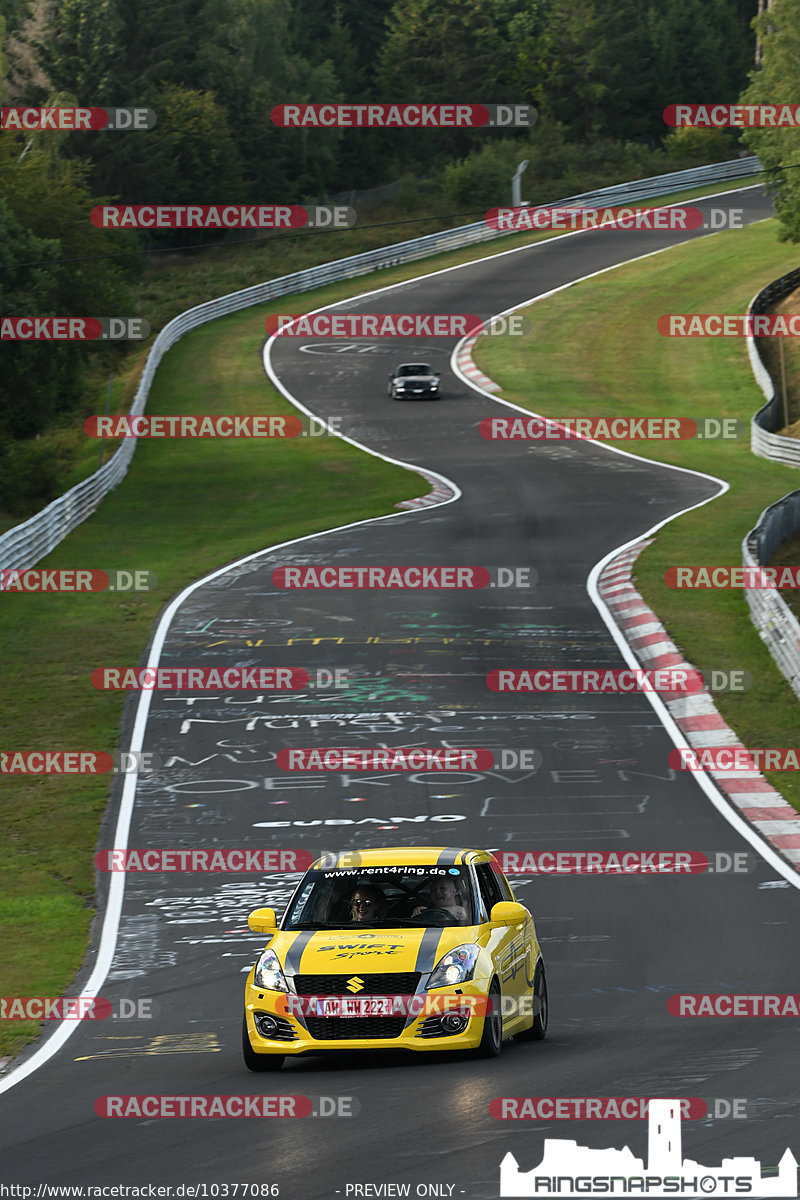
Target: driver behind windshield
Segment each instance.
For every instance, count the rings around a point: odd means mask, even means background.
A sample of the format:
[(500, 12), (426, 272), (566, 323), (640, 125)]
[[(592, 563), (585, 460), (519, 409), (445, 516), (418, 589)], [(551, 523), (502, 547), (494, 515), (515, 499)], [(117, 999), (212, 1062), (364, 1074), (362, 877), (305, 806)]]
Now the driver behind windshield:
[(462, 899), (457, 887), (457, 881), (448, 876), (434, 876), (430, 885), (431, 904), (427, 905), (421, 905), (413, 910), (412, 916), (415, 917), (431, 908), (443, 909), (453, 915), (459, 924), (467, 924), (467, 912), (462, 903)]

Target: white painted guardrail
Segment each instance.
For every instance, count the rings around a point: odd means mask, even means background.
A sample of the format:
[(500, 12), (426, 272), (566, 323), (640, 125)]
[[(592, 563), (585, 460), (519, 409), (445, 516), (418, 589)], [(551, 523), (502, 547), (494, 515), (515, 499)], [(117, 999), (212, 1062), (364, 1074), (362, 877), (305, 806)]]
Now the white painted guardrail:
[[(173, 319), (159, 332), (149, 352), (130, 414), (137, 415), (143, 413), (155, 372), (165, 353), (188, 331), (218, 317), (286, 295), (307, 291), (321, 286), (507, 235), (478, 222), (362, 253), (286, 275), (193, 307)], [(136, 439), (126, 439), (100, 469), (21, 524), (0, 535), (0, 568), (30, 568), (89, 516), (126, 474), (136, 446)], [(748, 177), (760, 171), (759, 159), (752, 156), (633, 181), (550, 202), (546, 206), (624, 204), (678, 190)]]
[[(745, 587), (744, 592), (753, 624), (779, 668), (790, 684), (796, 696), (800, 700), (800, 624), (777, 589)], [(775, 547), (792, 536), (800, 526), (800, 490), (786, 495), (762, 513), (756, 526), (747, 534), (742, 544), (742, 559), (745, 567), (759, 567), (767, 562)]]
[[(783, 599), (779, 590), (745, 587), (744, 592), (754, 626), (796, 695), (800, 700), (800, 623)], [(781, 396), (759, 353), (756, 339), (748, 335), (748, 352), (753, 373), (767, 400), (751, 419), (751, 450), (755, 455), (790, 466), (800, 467), (800, 440), (779, 435), (773, 431), (784, 424)], [(745, 537), (742, 544), (742, 558), (744, 566), (755, 567), (766, 565), (779, 545), (793, 537), (800, 529), (800, 490), (788, 494), (764, 510), (755, 526)], [(763, 313), (800, 285), (800, 269), (795, 269), (767, 285), (751, 301), (747, 313)]]

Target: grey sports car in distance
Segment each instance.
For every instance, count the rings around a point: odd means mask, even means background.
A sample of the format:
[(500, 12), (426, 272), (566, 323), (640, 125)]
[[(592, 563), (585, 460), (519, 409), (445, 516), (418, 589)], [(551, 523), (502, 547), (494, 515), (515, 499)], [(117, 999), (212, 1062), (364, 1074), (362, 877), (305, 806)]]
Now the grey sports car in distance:
[(390, 381), (388, 392), (390, 399), (429, 399), (438, 398), (440, 394), (440, 373), (434, 371), (430, 364), (420, 363), (405, 363), (399, 365), (389, 377)]

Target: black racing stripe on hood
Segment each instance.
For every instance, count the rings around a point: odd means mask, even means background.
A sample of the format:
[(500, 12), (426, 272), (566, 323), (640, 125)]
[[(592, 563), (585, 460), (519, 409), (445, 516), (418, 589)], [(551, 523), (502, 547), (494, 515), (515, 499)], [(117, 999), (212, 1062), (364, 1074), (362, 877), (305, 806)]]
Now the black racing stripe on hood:
[(461, 857), (462, 850), (454, 848), (448, 848), (441, 852), (437, 859), (437, 865), (444, 866), (451, 866), (456, 864), (457, 860)]
[(301, 959), (304, 951), (310, 941), (315, 935), (316, 930), (308, 930), (299, 932), (286, 954), (284, 968), (285, 973), (293, 975), (299, 973)]
[(422, 974), (419, 983), (420, 990), (424, 985), (422, 981), (433, 971), (437, 960), (437, 951), (440, 943), (442, 932), (442, 927), (426, 928), (420, 944), (414, 970)]

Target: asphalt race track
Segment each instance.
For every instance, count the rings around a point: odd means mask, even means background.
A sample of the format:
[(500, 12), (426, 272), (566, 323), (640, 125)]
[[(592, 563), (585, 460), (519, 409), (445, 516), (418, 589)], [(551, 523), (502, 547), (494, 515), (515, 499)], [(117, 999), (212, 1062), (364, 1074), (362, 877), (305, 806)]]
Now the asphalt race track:
[[(270, 348), (271, 369), (286, 392), (368, 448), (446, 476), (463, 492), (456, 501), (314, 537), (234, 565), (190, 593), (169, 625), (161, 658), (163, 665), (284, 666), (348, 671), (350, 687), (291, 693), (155, 694), (143, 746), (164, 757), (163, 769), (139, 782), (129, 841), (130, 847), (277, 847), (321, 851), (397, 844), (549, 849), (748, 851), (748, 845), (713, 807), (693, 778), (668, 769), (670, 742), (646, 696), (555, 695), (534, 698), (490, 692), (484, 678), (493, 668), (626, 666), (585, 587), (590, 570), (609, 551), (718, 491), (713, 481), (616, 454), (591, 443), (486, 442), (477, 434), (480, 419), (506, 410), (461, 384), (448, 367), (454, 342), (327, 343), (284, 338)], [(749, 874), (683, 876), (511, 878), (519, 898), (534, 911), (548, 969), (552, 1027), (545, 1043), (506, 1043), (498, 1060), (380, 1055), (300, 1060), (274, 1075), (250, 1075), (240, 1058), (241, 995), (245, 973), (265, 940), (247, 932), (247, 913), (261, 904), (283, 907), (297, 876), (213, 874), (129, 875), (114, 962), (100, 993), (112, 1001), (149, 1001), (151, 1017), (82, 1022), (54, 1057), (0, 1097), (0, 1155), (5, 1181), (21, 1184), (277, 1184), (284, 1200), (344, 1197), (360, 1184), (439, 1185), (442, 1196), (498, 1197), (500, 1160), (511, 1149), (524, 1170), (539, 1163), (545, 1136), (646, 1154), (646, 1121), (499, 1121), (489, 1115), (497, 1096), (667, 1096), (746, 1100), (746, 1118), (683, 1122), (684, 1153), (709, 1166), (737, 1153), (775, 1167), (786, 1146), (800, 1147), (796, 1020), (679, 1020), (666, 1011), (671, 993), (793, 992), (800, 953), (799, 892), (751, 850)], [(345, 311), (491, 314), (606, 267), (702, 234), (604, 231), (569, 236), (425, 278), (338, 307)], [(274, 764), (281, 747), (343, 746), (534, 748), (543, 756), (540, 769), (478, 773), (286, 773)], [(300, 564), (532, 566), (539, 577), (535, 588), (434, 591), (285, 591), (272, 584), (275, 567)], [(323, 1097), (347, 1097), (355, 1115), (288, 1120), (112, 1120), (95, 1116), (94, 1101), (107, 1094), (254, 1095), (308, 1095), (319, 1112)], [(390, 402), (386, 375), (397, 362), (420, 358), (442, 372), (443, 397), (436, 403)], [(727, 197), (750, 222), (770, 215), (766, 197), (752, 188)], [(113, 846), (116, 808), (105, 823), (102, 846)]]

